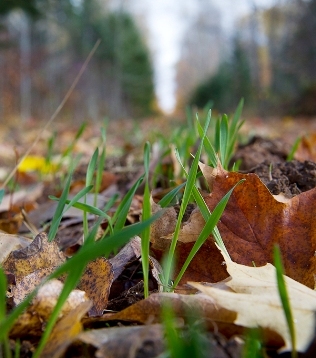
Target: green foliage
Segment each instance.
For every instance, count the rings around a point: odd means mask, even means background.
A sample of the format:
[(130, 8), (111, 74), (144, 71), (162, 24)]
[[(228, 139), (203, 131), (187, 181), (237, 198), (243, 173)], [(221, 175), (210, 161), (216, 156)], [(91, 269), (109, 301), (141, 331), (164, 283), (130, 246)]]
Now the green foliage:
[(249, 62), (245, 51), (238, 37), (235, 37), (233, 45), (233, 52), (231, 58), (224, 61), (219, 67), (215, 75), (210, 77), (200, 84), (198, 86), (194, 91), (189, 102), (191, 105), (195, 105), (199, 108), (203, 108), (210, 100), (214, 103), (213, 109), (216, 109), (220, 111), (227, 110), (231, 110), (237, 98), (244, 97), (248, 105), (253, 101), (253, 88)]
[(263, 358), (264, 354), (262, 348), (262, 337), (260, 334), (260, 330), (257, 328), (247, 329), (245, 340), (245, 344), (244, 346), (242, 358)]
[[(149, 295), (149, 260), (150, 238), (150, 226), (142, 231), (141, 239), (142, 261), (143, 276), (144, 284), (144, 295), (146, 299)], [(148, 220), (151, 216), (150, 190), (149, 189), (149, 176), (150, 154), (150, 144), (146, 141), (144, 149), (144, 158), (145, 180), (145, 185), (143, 198), (142, 215), (142, 221)]]
[[(180, 281), (182, 277), (193, 258), (211, 233), (213, 233), (215, 240), (221, 249), (228, 254), (217, 228), (216, 225), (222, 214), (235, 187), (243, 181), (238, 182), (221, 200), (215, 208), (213, 213), (210, 212), (196, 186), (197, 176), (197, 172), (199, 161), (206, 138), (207, 131), (211, 120), (211, 112), (209, 112), (203, 129), (201, 133), (201, 139), (199, 147), (191, 166), (189, 173), (187, 173), (182, 163), (178, 152), (175, 153), (186, 175), (187, 179), (175, 229), (165, 263), (163, 280), (164, 286), (167, 291), (176, 287)], [(182, 219), (188, 204), (192, 197), (193, 197), (199, 206), (206, 223), (185, 262), (176, 279), (172, 288), (169, 285), (173, 263), (175, 259), (175, 250), (182, 223)], [(228, 123), (226, 118), (224, 126), (219, 126), (218, 137), (225, 137), (225, 139), (220, 139), (220, 142), (224, 140), (225, 147), (229, 141), (228, 132)], [(239, 117), (234, 117), (234, 127), (237, 120)], [(237, 112), (240, 114), (242, 103)]]
[[(186, 316), (188, 323), (185, 327), (178, 327), (174, 313), (171, 305), (164, 304), (162, 308), (162, 315), (165, 337), (169, 353), (165, 357), (176, 358), (180, 357), (185, 358), (204, 358), (212, 356), (211, 351), (211, 346), (208, 338), (206, 335), (206, 330), (202, 322), (197, 323), (192, 321), (192, 312), (187, 312)], [(196, 313), (197, 317), (198, 313)]]
[(113, 90), (126, 102), (125, 106), (130, 107), (134, 115), (143, 115), (149, 113), (152, 109), (154, 98), (153, 71), (149, 51), (143, 40), (142, 36), (131, 15), (121, 11), (105, 13), (104, 11), (95, 0), (84, 0), (81, 7), (77, 9), (67, 4), (65, 11), (70, 21), (64, 24), (71, 37), (74, 50), (80, 57), (85, 56), (91, 48), (91, 44), (101, 38), (101, 43), (95, 55), (95, 59), (99, 64), (99, 68), (104, 71), (106, 76), (112, 79)]
[(14, 10), (19, 9), (23, 10), (26, 13), (34, 17), (39, 16), (40, 13), (37, 6), (37, 0), (26, 0), (28, 1), (22, 0), (2, 0), (4, 1), (0, 1), (0, 16), (5, 15)]

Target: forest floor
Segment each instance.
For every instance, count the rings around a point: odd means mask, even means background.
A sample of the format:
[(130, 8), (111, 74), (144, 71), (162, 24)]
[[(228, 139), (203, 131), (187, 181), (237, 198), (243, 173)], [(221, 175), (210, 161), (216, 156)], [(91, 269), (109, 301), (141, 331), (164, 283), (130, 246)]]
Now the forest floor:
[[(316, 118), (258, 118), (247, 118), (240, 132), (241, 143), (235, 152), (233, 160), (241, 159), (240, 173), (229, 173), (219, 168), (214, 183), (207, 171), (202, 171), (209, 186), (213, 185), (213, 195), (203, 194), (208, 207), (213, 211), (216, 199), (221, 199), (229, 189), (241, 179), (250, 179), (244, 192), (237, 190), (219, 227), (228, 251), (234, 261), (231, 265), (208, 240), (201, 249), (201, 254), (187, 271), (175, 293), (160, 293), (161, 248), (157, 249), (155, 240), (171, 235), (179, 209), (179, 202), (173, 205), (174, 212), (160, 221), (158, 226), (172, 226), (163, 232), (161, 227), (152, 229), (156, 236), (152, 241), (153, 246), (150, 258), (150, 296), (145, 300), (140, 257), (142, 248), (137, 236), (108, 259), (98, 258), (89, 263), (77, 288), (83, 295), (61, 312), (56, 327), (49, 336), (41, 357), (155, 357), (178, 356), (187, 350), (186, 356), (236, 358), (246, 356), (249, 342), (257, 340), (260, 344), (259, 350), (264, 357), (286, 356), (281, 347), (289, 353), (291, 344), (287, 327), (271, 326), (267, 317), (258, 318), (261, 331), (253, 334), (244, 329), (256, 326), (241, 319), (243, 307), (232, 314), (233, 308), (228, 305), (218, 310), (218, 301), (214, 304), (216, 293), (204, 288), (219, 281), (225, 285), (230, 274), (232, 282), (241, 274), (240, 267), (252, 266), (253, 261), (259, 266), (273, 262), (272, 253), (262, 252), (249, 242), (229, 245), (246, 233), (242, 231), (248, 224), (261, 248), (266, 245), (272, 251), (273, 243), (278, 243), (281, 249), (289, 245), (292, 251), (282, 253), (287, 274), (305, 289), (299, 289), (288, 280), (289, 293), (306, 303), (306, 310), (315, 311), (316, 306), (311, 299), (316, 264), (313, 260), (316, 244), (313, 215), (315, 211), (316, 183)], [(73, 175), (69, 195), (74, 195), (85, 187), (88, 164), (96, 148), (102, 148), (102, 123), (90, 123), (84, 129), (80, 139), (73, 141), (80, 125), (58, 121), (42, 133), (41, 137), (10, 182), (4, 187), (5, 194), (0, 207), (0, 263), (4, 270), (9, 284), (6, 305), (8, 314), (14, 310), (41, 280), (77, 253), (82, 244), (83, 220), (80, 210), (72, 208), (64, 215), (59, 227), (56, 241), (47, 243), (47, 234), (58, 205), (48, 195), (60, 197), (71, 162), (70, 155), (82, 155)], [(108, 213), (113, 218), (124, 196), (144, 171), (144, 145), (147, 140), (152, 144), (151, 172), (160, 164), (160, 174), (178, 170), (174, 157), (168, 152), (177, 129), (186, 125), (184, 120), (161, 116), (137, 121), (117, 120), (106, 123), (106, 159), (98, 196), (86, 199), (88, 203), (102, 209), (116, 192), (118, 199)], [(30, 357), (36, 351), (57, 298), (38, 292), (32, 302), (10, 327), (9, 349), (23, 357)], [(13, 121), (8, 124), (0, 123), (0, 185), (30, 147), (42, 128), (37, 122), (21, 123)], [(141, 221), (144, 187), (140, 186), (135, 190), (124, 224), (128, 226)], [(311, 321), (306, 319), (303, 323), (311, 326), (305, 327), (307, 338), (298, 333), (297, 346), (302, 357), (310, 357), (309, 344), (313, 337)], [(153, 188), (152, 195), (156, 203), (171, 189), (161, 178), (157, 182), (161, 188)], [(201, 231), (203, 227), (197, 218), (194, 204), (186, 213), (186, 222), (191, 222), (196, 230)], [(164, 301), (169, 301), (178, 320), (171, 324), (161, 311)], [(275, 320), (284, 313), (263, 304), (253, 311), (249, 308), (248, 317), (256, 310), (271, 311)], [(298, 136), (303, 138), (294, 154), (295, 161), (287, 162), (286, 158)], [(183, 241), (177, 247), (179, 256), (187, 255), (193, 244)], [(274, 220), (279, 215), (293, 218), (290, 224)], [(265, 203), (256, 218), (250, 215), (260, 203)], [(304, 317), (293, 300), (294, 317)], [(105, 219), (100, 225), (101, 236), (109, 226)], [(283, 235), (290, 230), (294, 231), (285, 245)], [(155, 155), (154, 144), (167, 145)], [(88, 214), (89, 229), (95, 221), (95, 215)], [(188, 150), (195, 154), (198, 144), (193, 142)], [(241, 211), (246, 215), (243, 223), (235, 215)], [(293, 252), (304, 251), (304, 256), (293, 259)], [(163, 334), (174, 335), (174, 346)], [(253, 294), (252, 301), (248, 305), (259, 303), (259, 298)], [(0, 355), (7, 353), (5, 342), (0, 350)], [(52, 291), (62, 290), (55, 281)], [(233, 229), (228, 225), (231, 219), (238, 228)], [(54, 162), (64, 154), (60, 166)], [(193, 309), (194, 323), (187, 313)], [(235, 295), (244, 293), (234, 286)], [(269, 231), (269, 236), (260, 237), (263, 231)], [(292, 244), (292, 235), (296, 235), (297, 244)], [(302, 236), (309, 244), (298, 243)], [(246, 173), (256, 173), (260, 179), (250, 176)], [(210, 255), (215, 255), (214, 262), (210, 265)], [(255, 259), (245, 253), (252, 250)], [(198, 282), (209, 282), (206, 286), (199, 286)], [(175, 177), (176, 185), (184, 181)], [(221, 296), (219, 302), (225, 302), (226, 298)], [(199, 290), (204, 294), (191, 295)], [(266, 186), (274, 197), (266, 193)], [(187, 281), (193, 281), (191, 287), (187, 286)], [(305, 325), (297, 325), (297, 332)], [(201, 313), (206, 319), (201, 323)], [(252, 273), (247, 273), (247, 282)], [(275, 229), (271, 235), (270, 226)], [(300, 290), (306, 295), (301, 297)]]

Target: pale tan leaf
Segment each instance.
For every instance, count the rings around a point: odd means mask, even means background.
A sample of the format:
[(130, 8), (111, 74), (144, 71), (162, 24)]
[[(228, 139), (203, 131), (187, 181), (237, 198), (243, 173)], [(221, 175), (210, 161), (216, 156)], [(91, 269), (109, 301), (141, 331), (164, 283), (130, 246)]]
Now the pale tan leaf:
[[(227, 269), (231, 276), (231, 280), (226, 280), (225, 285), (232, 289), (230, 292), (213, 287), (205, 286), (199, 283), (188, 283), (193, 287), (208, 295), (215, 300), (217, 307), (231, 311), (236, 312), (237, 316), (233, 323), (246, 327), (260, 327), (274, 331), (281, 335), (285, 341), (285, 349), (291, 348), (291, 341), (287, 324), (283, 310), (277, 287), (276, 274), (276, 270), (271, 264), (261, 267), (250, 267), (238, 264), (226, 259)], [(314, 331), (315, 321), (314, 314), (316, 310), (316, 292), (290, 278), (285, 276), (286, 283), (293, 315), (298, 351), (304, 351), (307, 347), (314, 335)]]

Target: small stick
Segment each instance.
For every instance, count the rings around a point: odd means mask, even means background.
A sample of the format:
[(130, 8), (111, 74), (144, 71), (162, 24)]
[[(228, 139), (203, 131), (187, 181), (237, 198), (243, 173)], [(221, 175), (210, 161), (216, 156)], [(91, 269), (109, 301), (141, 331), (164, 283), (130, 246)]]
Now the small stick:
[(17, 170), (19, 165), (29, 154), (33, 148), (37, 143), (41, 137), (44, 132), (57, 116), (69, 98), (78, 82), (85, 70), (87, 66), (102, 40), (98, 39), (87, 57), (80, 70), (69, 89), (61, 102), (51, 117), (46, 124), (39, 133), (36, 138), (32, 144), (25, 153), (6, 179), (0, 189), (2, 189), (8, 184), (9, 180), (13, 177)]

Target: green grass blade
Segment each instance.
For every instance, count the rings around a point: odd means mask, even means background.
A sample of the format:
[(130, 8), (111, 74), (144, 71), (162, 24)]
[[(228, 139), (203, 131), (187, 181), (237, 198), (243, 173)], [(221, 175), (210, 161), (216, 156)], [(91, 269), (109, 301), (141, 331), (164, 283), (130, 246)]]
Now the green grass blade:
[(239, 123), (238, 125), (241, 116), (244, 104), (244, 99), (242, 98), (239, 103), (233, 117), (231, 125), (231, 131), (232, 133), (236, 133), (240, 127)]
[[(71, 206), (78, 209), (86, 212), (89, 213), (106, 218), (109, 216), (105, 213), (106, 211), (107, 210), (102, 210), (90, 205), (79, 202), (73, 202)], [(59, 198), (53, 196), (49, 196), (50, 199), (55, 201), (59, 201)], [(71, 201), (67, 199), (66, 202), (66, 204), (70, 205), (71, 203)]]
[[(197, 188), (198, 187), (194, 186), (193, 189), (192, 193), (197, 204), (206, 223), (208, 221), (211, 215), (211, 213), (204, 200), (200, 192)], [(231, 257), (230, 256), (226, 248), (219, 231), (216, 225), (212, 233), (213, 236), (215, 241), (223, 252), (226, 253), (227, 257)], [(179, 157), (178, 159), (180, 164), (187, 178), (188, 174), (185, 169), (182, 162), (181, 161)]]
[(188, 267), (193, 258), (209, 236), (213, 231), (219, 220), (225, 208), (232, 193), (236, 186), (246, 180), (244, 178), (237, 183), (229, 191), (220, 201), (216, 206), (197, 239), (188, 256), (180, 272), (175, 280), (174, 285), (174, 289), (178, 285), (184, 273)]
[(126, 220), (127, 215), (133, 198), (135, 194), (137, 189), (143, 180), (144, 176), (141, 176), (132, 187), (124, 197), (117, 209), (114, 215), (113, 214), (112, 222), (114, 222), (114, 231), (118, 231), (122, 229), (124, 227)]
[[(204, 143), (204, 147), (209, 160), (210, 160), (210, 162), (213, 167), (217, 167), (218, 158), (216, 154), (216, 152), (210, 141), (208, 137), (205, 137)], [(202, 140), (203, 137), (203, 129), (198, 119), (197, 119), (196, 123), (199, 136)], [(210, 112), (209, 110), (208, 115), (211, 116), (211, 111)]]
[(47, 165), (51, 163), (52, 161), (54, 146), (56, 139), (57, 133), (55, 130), (52, 135), (48, 140), (47, 145), (47, 151), (46, 155), (45, 162)]
[[(66, 212), (68, 210), (83, 197), (93, 188), (93, 185), (91, 185), (86, 187), (85, 187), (76, 194), (69, 202), (65, 207), (63, 212)], [(68, 198), (65, 202), (67, 203), (68, 202)]]
[(220, 149), (220, 130), (221, 122), (221, 118), (219, 118), (216, 120), (215, 129), (214, 146), (216, 153), (219, 153)]
[(101, 153), (99, 161), (96, 175), (95, 190), (94, 202), (94, 206), (97, 206), (97, 197), (101, 187), (103, 172), (105, 160), (105, 152), (106, 154), (105, 145)]
[(68, 297), (71, 292), (76, 286), (79, 281), (82, 274), (86, 266), (87, 262), (85, 262), (78, 266), (73, 266), (67, 277), (62, 290), (56, 304), (50, 317), (45, 328), (45, 330), (42, 335), (38, 345), (32, 357), (34, 358), (38, 358), (46, 345), (50, 335), (59, 316), (61, 310)]
[(164, 329), (167, 346), (169, 348), (170, 356), (171, 358), (182, 357), (184, 356), (184, 346), (180, 338), (178, 330), (175, 324), (175, 316), (172, 308), (170, 304), (166, 303), (162, 306), (162, 318)]
[(288, 155), (286, 159), (286, 161), (290, 161), (294, 159), (294, 156), (302, 140), (302, 137), (300, 136), (298, 137), (297, 137)]
[(289, 331), (292, 345), (292, 349), (291, 356), (293, 358), (297, 358), (296, 343), (296, 337), (293, 317), (288, 294), (284, 277), (284, 269), (281, 257), (280, 249), (278, 245), (274, 245), (274, 264), (276, 268), (276, 273), (278, 290), (282, 305)]
[(227, 153), (229, 137), (228, 128), (228, 120), (227, 115), (223, 114), (220, 124), (219, 143), (219, 153), (221, 162), (223, 167), (227, 169)]
[[(65, 212), (71, 208), (73, 206), (84, 196), (91, 190), (93, 186), (92, 185), (87, 187), (86, 187), (76, 194), (70, 201), (63, 196), (63, 195), (59, 198), (53, 197), (55, 196), (50, 196), (51, 199), (59, 202), (54, 215), (51, 225), (48, 237), (49, 242), (50, 241), (52, 241), (56, 234), (62, 218)], [(51, 234), (53, 238), (50, 240), (50, 236)], [(60, 204), (62, 201), (63, 205), (61, 207)], [(67, 196), (69, 193), (69, 188), (68, 191)], [(56, 215), (59, 214), (59, 216)]]
[(86, 176), (86, 186), (88, 186), (92, 184), (93, 178), (97, 163), (99, 155), (99, 151), (97, 147), (96, 150), (94, 152), (88, 165)]
[(87, 123), (83, 123), (79, 128), (73, 140), (70, 144), (62, 154), (62, 158), (64, 158), (68, 156), (72, 153), (76, 143), (80, 137), (81, 137), (84, 132), (85, 129), (87, 125)]
[[(195, 157), (194, 158), (189, 174), (187, 178), (187, 184), (186, 184), (179, 212), (175, 230), (171, 243), (167, 256), (165, 269), (164, 272), (164, 276), (166, 280), (165, 286), (166, 288), (168, 284), (171, 276), (172, 263), (174, 259), (174, 255), (178, 237), (180, 230), (183, 216), (186, 208), (189, 202), (196, 180), (197, 171), (199, 162), (199, 158), (200, 158), (203, 146), (204, 141), (210, 121), (211, 117), (209, 116), (206, 121), (204, 129), (204, 134)], [(180, 157), (179, 159), (178, 154), (176, 151), (176, 155), (181, 162)]]
[[(150, 227), (146, 227), (142, 232), (141, 239), (142, 263), (143, 274), (144, 286), (144, 295), (146, 299), (149, 295), (149, 255), (150, 233)], [(142, 217), (142, 221), (145, 221), (149, 219), (151, 215), (150, 193), (149, 186), (149, 176), (150, 154), (150, 144), (146, 141), (144, 149), (144, 157), (145, 179), (145, 185), (143, 198)]]
[(4, 189), (0, 189), (0, 203), (1, 203), (5, 194), (5, 190)]
[[(211, 212), (207, 206), (201, 194), (198, 189), (194, 186), (193, 192), (194, 198), (200, 210), (203, 217), (206, 222), (210, 219), (212, 213)], [(215, 226), (212, 232), (215, 241), (220, 248), (227, 256), (227, 257), (231, 257), (230, 256), (226, 248), (219, 231), (217, 227), (218, 226)]]
[(173, 189), (161, 199), (158, 203), (162, 208), (164, 208), (168, 206), (174, 199), (179, 193), (186, 184), (186, 182), (184, 182)]
[(69, 174), (69, 175), (66, 181), (64, 189), (62, 193), (52, 220), (52, 221), (48, 235), (48, 240), (49, 242), (53, 241), (56, 235), (62, 216), (66, 201), (69, 193), (72, 174)]
[[(86, 183), (85, 183), (87, 187), (91, 185), (92, 185), (94, 173), (96, 168), (99, 155), (99, 151), (97, 147), (93, 154), (87, 168), (86, 179)], [(88, 223), (87, 214), (84, 210), (83, 215), (83, 225), (84, 239), (85, 241), (88, 235)], [(84, 203), (86, 203), (86, 198), (85, 196)]]
[(243, 350), (242, 358), (263, 358), (264, 356), (262, 350), (262, 342), (263, 340), (261, 336), (258, 328), (252, 328), (246, 331), (245, 344)]

